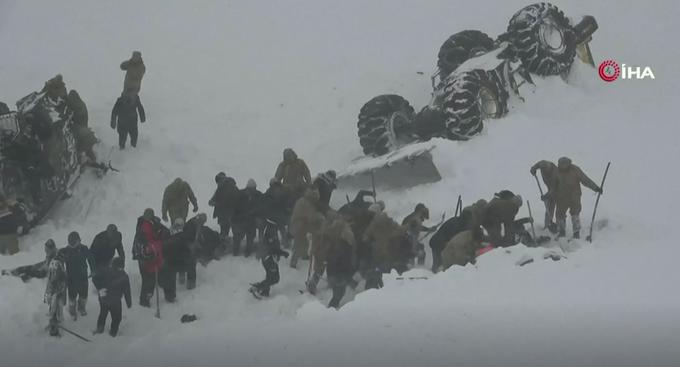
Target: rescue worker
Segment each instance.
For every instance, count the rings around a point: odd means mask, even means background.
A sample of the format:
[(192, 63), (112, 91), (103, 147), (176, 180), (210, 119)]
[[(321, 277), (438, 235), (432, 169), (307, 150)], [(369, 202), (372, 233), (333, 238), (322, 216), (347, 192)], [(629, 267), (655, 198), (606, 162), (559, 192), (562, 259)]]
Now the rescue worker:
[(137, 222), (133, 248), (133, 260), (138, 260), (139, 269), (142, 280), (139, 301), (140, 306), (147, 307), (151, 307), (151, 299), (158, 281), (158, 274), (163, 264), (162, 240), (169, 238), (169, 230), (162, 225), (159, 218), (157, 217), (152, 209), (148, 208), (144, 212), (142, 216), (138, 218)]
[(240, 252), (241, 242), (246, 238), (246, 245), (244, 251), (244, 256), (249, 257), (254, 251), (254, 244), (258, 226), (260, 205), (263, 199), (263, 194), (257, 188), (257, 184), (253, 179), (249, 179), (245, 189), (241, 190), (239, 199), (234, 212), (233, 220), (234, 232), (233, 255), (238, 256)]
[(278, 234), (279, 224), (268, 218), (265, 221), (263, 232), (263, 241), (264, 253), (262, 257), (262, 264), (266, 274), (264, 281), (253, 284), (249, 290), (256, 298), (269, 297), (270, 293), (271, 287), (279, 282), (280, 278), (278, 262), (281, 256), (288, 258), (289, 254), (287, 251), (281, 249)]
[(305, 195), (298, 200), (293, 210), (289, 229), (293, 236), (294, 240), (294, 248), (289, 267), (296, 268), (297, 264), (299, 258), (308, 259), (309, 242), (308, 235), (314, 235), (322, 226), (324, 218), (319, 209), (319, 192), (315, 189), (311, 188), (306, 191)]
[(86, 307), (88, 296), (88, 277), (89, 279), (88, 266), (92, 274), (95, 268), (92, 256), (88, 248), (81, 243), (80, 235), (75, 231), (68, 234), (68, 244), (65, 248), (61, 249), (65, 256), (65, 262), (67, 274), (67, 284), (69, 307), (69, 313), (74, 320), (77, 319), (76, 309), (81, 316), (87, 316)]
[(129, 95), (123, 94), (116, 101), (111, 114), (111, 129), (117, 129), (119, 136), (119, 147), (122, 151), (125, 147), (128, 135), (130, 138), (130, 145), (134, 148), (136, 147), (138, 138), (138, 120), (142, 123), (146, 122), (146, 117), (144, 108), (138, 95)]
[(97, 334), (103, 333), (108, 315), (111, 314), (111, 321), (109, 335), (113, 337), (117, 336), (122, 316), (122, 309), (121, 298), (124, 297), (128, 309), (132, 307), (130, 283), (128, 275), (124, 270), (124, 258), (117, 257), (112, 260), (112, 264), (100, 276), (99, 284), (97, 287), (99, 297), (100, 311), (97, 321), (97, 327), (94, 333)]
[(57, 74), (55, 77), (47, 81), (44, 86), (41, 92), (46, 94), (49, 98), (55, 101), (59, 99), (67, 99), (67, 90), (61, 74)]
[(423, 244), (419, 240), (421, 232), (431, 233), (437, 229), (424, 226), (423, 222), (429, 219), (429, 209), (424, 204), (420, 203), (416, 205), (416, 206), (413, 212), (403, 219), (402, 224), (406, 231), (411, 242), (412, 251), (416, 256), (418, 260), (418, 265), (423, 265), (425, 261), (425, 249)]
[(289, 192), (291, 201), (290, 206), (294, 205), (298, 199), (304, 195), (305, 191), (311, 184), (311, 177), (309, 169), (306, 163), (301, 159), (297, 155), (291, 148), (286, 148), (283, 153), (283, 160), (278, 166), (274, 177), (278, 182), (282, 183), (285, 189)]
[(488, 240), (495, 246), (510, 246), (515, 244), (515, 228), (514, 224), (516, 215), (523, 203), (522, 197), (508, 190), (503, 190), (495, 195), (486, 208), (482, 224), (488, 233)]
[(556, 192), (558, 184), (558, 168), (554, 163), (546, 160), (540, 160), (531, 167), (530, 172), (533, 176), (536, 176), (537, 171), (540, 171), (542, 179), (546, 187), (546, 191), (541, 198), (545, 205), (546, 209), (544, 223), (544, 229), (547, 229), (554, 233), (557, 233), (557, 226), (554, 220), (556, 205)]
[(94, 271), (96, 274), (100, 270), (108, 268), (110, 266), (116, 252), (123, 262), (125, 261), (125, 254), (122, 243), (122, 235), (115, 224), (109, 224), (106, 229), (95, 236), (90, 247), (90, 252), (94, 261)]
[(47, 269), (47, 280), (44, 301), (48, 305), (49, 331), (50, 336), (61, 336), (59, 331), (63, 318), (63, 307), (66, 302), (67, 284), (67, 274), (65, 262), (65, 255), (63, 249), (58, 251), (53, 258), (49, 261)]
[(405, 228), (397, 223), (384, 212), (384, 205), (381, 201), (372, 205), (369, 209), (375, 214), (371, 222), (364, 233), (363, 239), (365, 243), (369, 244), (371, 251), (371, 257), (375, 268), (382, 273), (388, 273), (393, 269), (397, 270), (400, 274), (408, 269), (408, 261), (414, 256), (411, 247), (411, 242)]
[(174, 223), (177, 218), (180, 218), (185, 221), (187, 217), (189, 208), (189, 203), (193, 204), (193, 211), (195, 214), (198, 210), (197, 200), (191, 187), (188, 183), (180, 178), (177, 178), (165, 188), (162, 201), (162, 218), (164, 222), (168, 222), (168, 215), (169, 217), (170, 223)]
[(566, 213), (569, 211), (572, 223), (573, 238), (579, 239), (581, 226), (580, 222), (581, 202), (581, 185), (585, 186), (597, 193), (602, 193), (602, 189), (593, 181), (577, 166), (572, 163), (571, 158), (563, 157), (558, 160), (558, 184), (556, 192), (556, 211), (558, 231), (558, 237), (564, 237), (566, 234)]
[(217, 218), (220, 229), (220, 235), (224, 241), (227, 239), (231, 230), (233, 215), (240, 196), (239, 190), (234, 179), (226, 176), (225, 172), (220, 172), (215, 176), (215, 180), (217, 187), (212, 197), (209, 201), (209, 205), (213, 207), (213, 218)]
[(126, 72), (124, 82), (123, 95), (138, 95), (140, 91), (142, 79), (146, 70), (140, 51), (133, 51), (132, 56), (129, 60), (123, 61), (120, 66), (120, 69)]
[(461, 232), (452, 238), (447, 244), (442, 253), (442, 265), (445, 270), (454, 265), (464, 266), (469, 263), (475, 264), (476, 258), (476, 252), (482, 247), (483, 233), (481, 227), (477, 227), (473, 229)]
[(320, 202), (324, 209), (324, 211), (330, 208), (330, 203), (332, 192), (337, 188), (336, 181), (336, 173), (333, 169), (328, 171), (320, 174), (313, 180), (312, 186), (316, 188), (319, 192), (320, 196)]

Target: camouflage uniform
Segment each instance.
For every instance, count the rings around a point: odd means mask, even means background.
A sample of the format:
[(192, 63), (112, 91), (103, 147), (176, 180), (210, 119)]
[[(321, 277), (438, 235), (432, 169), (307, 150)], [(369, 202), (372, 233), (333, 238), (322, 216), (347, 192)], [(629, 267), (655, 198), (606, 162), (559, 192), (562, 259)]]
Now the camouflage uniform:
[(124, 83), (123, 95), (138, 95), (140, 91), (142, 79), (145, 73), (145, 67), (140, 51), (134, 51), (130, 59), (122, 62), (120, 66), (121, 70), (126, 71)]
[(311, 184), (311, 177), (309, 169), (305, 162), (297, 156), (295, 152), (292, 149), (288, 148), (284, 150), (283, 155), (284, 159), (278, 166), (274, 177), (276, 181), (281, 183), (290, 195), (293, 204), (301, 197), (302, 197), (305, 191)]
[(558, 162), (558, 186), (556, 192), (556, 210), (557, 222), (560, 236), (564, 236), (566, 231), (566, 214), (568, 209), (571, 216), (574, 238), (579, 238), (581, 225), (579, 215), (581, 211), (581, 184), (596, 192), (601, 192), (599, 186), (588, 177), (578, 166), (574, 165), (570, 159), (566, 157), (561, 157)]
[(319, 194), (317, 190), (313, 189), (308, 189), (303, 197), (299, 199), (296, 203), (292, 213), (289, 229), (294, 238), (294, 249), (291, 258), (290, 266), (294, 268), (297, 266), (297, 262), (300, 257), (307, 258), (307, 254), (309, 249), (309, 242), (307, 236), (309, 234), (315, 235), (321, 228), (324, 218), (319, 209)]
[(185, 221), (188, 214), (189, 206), (189, 201), (193, 205), (195, 213), (198, 210), (197, 201), (195, 196), (189, 184), (180, 178), (177, 178), (169, 185), (166, 188), (163, 195), (162, 206), (162, 216), (164, 221), (167, 221), (169, 213), (170, 223), (174, 223), (178, 217)]
[(459, 233), (450, 240), (442, 252), (442, 264), (444, 269), (447, 269), (453, 265), (464, 266), (469, 263), (475, 263), (476, 252), (481, 246), (481, 240), (482, 236), (481, 229), (478, 228), (474, 230), (467, 230)]

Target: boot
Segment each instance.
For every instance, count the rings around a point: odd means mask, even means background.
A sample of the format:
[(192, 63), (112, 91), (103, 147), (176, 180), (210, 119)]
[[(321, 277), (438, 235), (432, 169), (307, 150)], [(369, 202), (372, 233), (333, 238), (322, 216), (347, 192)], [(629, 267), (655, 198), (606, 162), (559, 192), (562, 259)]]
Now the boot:
[(558, 233), (557, 224), (555, 223), (551, 223), (549, 224), (548, 224), (547, 228), (549, 231), (550, 232), (554, 234)]
[(193, 290), (196, 286), (196, 281), (194, 280), (189, 280), (191, 281), (187, 281), (187, 285), (186, 286), (187, 290)]
[(49, 327), (49, 335), (55, 337), (61, 337), (58, 325), (51, 324)]
[(78, 311), (82, 317), (87, 315), (86, 308), (87, 298), (81, 298), (79, 299), (78, 300)]
[(178, 275), (178, 282), (180, 285), (184, 285), (186, 281), (186, 273), (184, 272), (180, 272)]
[(93, 334), (95, 335), (98, 334), (102, 334), (104, 331), (104, 326), (99, 326), (99, 324), (94, 332), (93, 330)]
[(575, 231), (573, 234), (573, 239), (580, 239), (580, 231)]
[(317, 288), (317, 286), (321, 276), (317, 273), (315, 272), (306, 284), (307, 289), (310, 294), (315, 295)]

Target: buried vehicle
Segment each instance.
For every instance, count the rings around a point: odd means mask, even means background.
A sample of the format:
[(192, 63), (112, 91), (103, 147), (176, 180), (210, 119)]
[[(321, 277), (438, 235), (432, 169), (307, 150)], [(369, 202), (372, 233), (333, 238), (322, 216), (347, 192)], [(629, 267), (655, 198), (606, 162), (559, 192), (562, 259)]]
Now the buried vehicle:
[[(17, 110), (0, 115), (0, 193), (11, 206), (21, 228), (26, 231), (44, 217), (58, 200), (64, 196), (80, 175), (81, 169), (86, 165), (96, 165), (96, 162), (90, 162), (92, 155), (92, 146), (97, 142), (90, 128), (75, 123), (73, 117), (74, 111), (70, 108), (63, 93), (54, 93), (55, 88), (49, 88), (49, 83), (53, 83), (56, 78), (47, 82), (44, 91), (32, 93), (17, 101)], [(62, 88), (64, 83), (59, 78)]]
[[(354, 176), (372, 174), (383, 176), (380, 171), (388, 168), (392, 171), (389, 176), (394, 177), (397, 165), (406, 168), (399, 176), (413, 178), (410, 169), (428, 160), (427, 168), (417, 170), (418, 182), (433, 182), (439, 180), (440, 176), (431, 160), (430, 149), (419, 150), (421, 153), (402, 155), (406, 163), (393, 160), (374, 160), (376, 164), (369, 168), (365, 160), (394, 153), (406, 145), (435, 138), (464, 141), (480, 133), (486, 120), (503, 117), (508, 111), (508, 99), (511, 91), (520, 98), (518, 88), (525, 83), (533, 84), (531, 74), (543, 77), (558, 75), (566, 78), (576, 56), (585, 63), (594, 65), (588, 43), (598, 26), (593, 16), (584, 16), (580, 22), (574, 25), (556, 6), (548, 3), (537, 3), (523, 8), (513, 15), (505, 32), (495, 39), (478, 30), (464, 30), (449, 37), (439, 49), (437, 69), (432, 78), (433, 93), (430, 103), (417, 113), (407, 100), (396, 94), (379, 95), (367, 102), (360, 110), (357, 123), (359, 140), (365, 155), (370, 156), (361, 159), (338, 177), (341, 183), (348, 182), (353, 186)], [(404, 184), (381, 181), (377, 184), (392, 187)]]

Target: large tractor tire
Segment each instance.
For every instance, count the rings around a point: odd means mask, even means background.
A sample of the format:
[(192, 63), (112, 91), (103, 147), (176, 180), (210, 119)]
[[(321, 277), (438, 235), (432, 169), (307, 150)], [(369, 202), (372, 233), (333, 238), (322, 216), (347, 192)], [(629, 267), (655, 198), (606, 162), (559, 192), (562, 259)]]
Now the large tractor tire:
[(458, 73), (451, 76), (444, 81), (444, 101), (442, 110), (446, 116), (445, 127), (442, 136), (452, 140), (466, 140), (482, 131), (484, 120), (502, 117), (507, 111), (507, 105), (508, 93), (491, 74), (494, 73), (481, 70), (474, 70), (468, 72)]
[(408, 130), (414, 119), (414, 109), (404, 98), (398, 95), (380, 95), (367, 102), (361, 109), (358, 118), (358, 134), (363, 151), (367, 155), (377, 156), (385, 154), (397, 148), (402, 141), (407, 138), (404, 133)]
[(509, 23), (507, 30), (507, 38), (512, 44), (513, 48), (527, 70), (532, 73), (543, 76), (561, 74), (569, 70), (576, 54), (577, 38), (572, 26), (561, 10), (549, 3), (538, 3), (525, 7), (514, 14)]
[(450, 74), (463, 63), (474, 56), (488, 52), (494, 48), (494, 41), (486, 34), (477, 30), (466, 30), (457, 33), (449, 37), (443, 44), (440, 49), (438, 56), (438, 61), (437, 65), (440, 72), (441, 80), (445, 79)]

